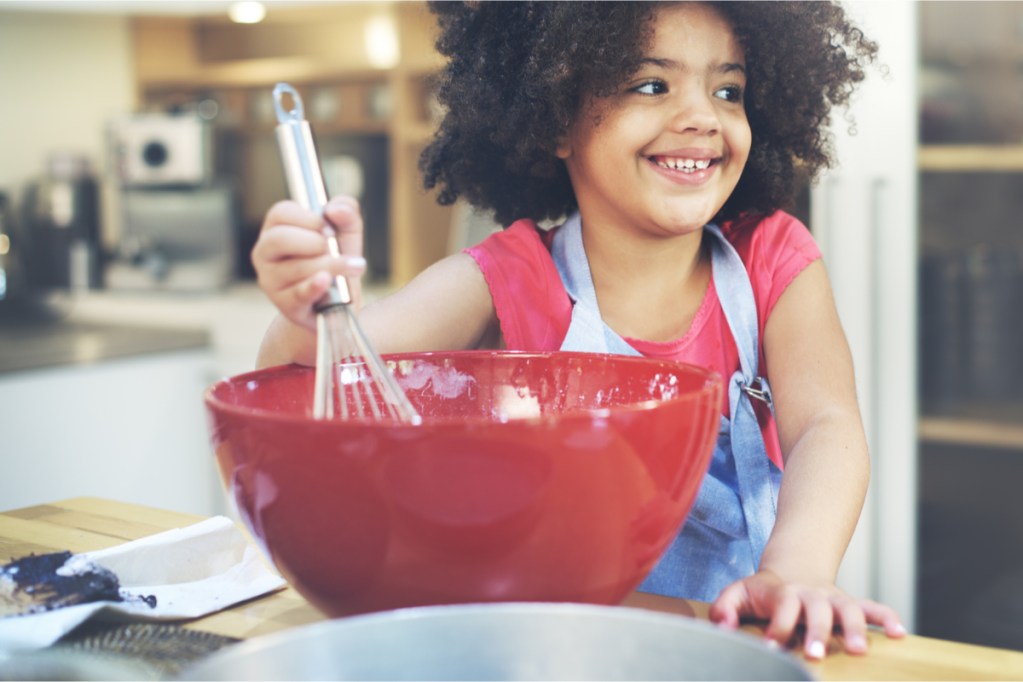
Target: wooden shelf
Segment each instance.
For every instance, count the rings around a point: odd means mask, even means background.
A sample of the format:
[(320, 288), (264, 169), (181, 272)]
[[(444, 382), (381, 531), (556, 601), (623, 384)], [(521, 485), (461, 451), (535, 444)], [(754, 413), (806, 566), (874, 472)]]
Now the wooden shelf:
[(918, 153), (919, 170), (926, 172), (1023, 172), (1023, 144), (1016, 145), (922, 145)]
[(194, 89), (252, 87), (263, 87), (282, 81), (298, 84), (345, 80), (352, 82), (370, 82), (386, 80), (388, 75), (386, 71), (346, 70), (333, 65), (324, 65), (307, 56), (241, 60), (216, 64), (204, 65), (202, 69), (183, 68), (179, 73), (171, 71), (147, 77), (143, 85), (146, 90), (153, 91), (181, 88)]
[[(312, 121), (310, 123), (315, 135), (331, 136), (336, 135), (384, 135), (389, 134), (391, 128), (387, 121), (340, 122), (328, 122)], [(272, 138), (276, 127), (274, 123), (262, 123), (258, 124), (247, 124), (231, 128), (242, 135), (260, 138)]]
[(921, 441), (1023, 451), (1023, 422), (1011, 423), (972, 418), (929, 416), (923, 416), (918, 422), (918, 436)]
[(400, 129), (398, 134), (403, 141), (409, 144), (420, 145), (425, 145), (431, 141), (437, 129), (436, 125), (432, 123), (419, 122), (407, 124)]

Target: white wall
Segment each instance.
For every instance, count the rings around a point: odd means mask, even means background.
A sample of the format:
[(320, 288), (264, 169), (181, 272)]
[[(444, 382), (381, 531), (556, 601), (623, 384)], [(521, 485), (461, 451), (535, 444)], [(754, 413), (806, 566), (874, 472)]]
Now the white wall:
[[(18, 202), (25, 182), (45, 172), (47, 158), (53, 151), (70, 151), (87, 155), (97, 172), (102, 172), (106, 163), (104, 148), (105, 124), (112, 116), (133, 111), (135, 107), (134, 78), (129, 20), (125, 17), (5, 11), (0, 1), (0, 189)], [(104, 213), (113, 212), (107, 200)]]
[(872, 70), (852, 105), (856, 133), (851, 134), (849, 121), (837, 115), (832, 125), (839, 165), (814, 191), (812, 221), (832, 280), (837, 306), (851, 347), (856, 373), (858, 395), (872, 455), (872, 477), (866, 505), (838, 580), (852, 594), (874, 598), (896, 608), (910, 629), (914, 628), (916, 561), (916, 410), (917, 137), (917, 70), (918, 50), (916, 4), (908, 1), (846, 0), (843, 4), (853, 18), (880, 47), (879, 62), (885, 71)]

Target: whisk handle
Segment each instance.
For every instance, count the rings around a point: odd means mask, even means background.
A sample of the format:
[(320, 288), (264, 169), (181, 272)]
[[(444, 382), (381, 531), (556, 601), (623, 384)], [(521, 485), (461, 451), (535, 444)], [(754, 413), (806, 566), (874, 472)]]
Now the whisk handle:
[[(274, 105), (278, 123), (276, 133), (290, 197), (305, 208), (322, 213), (328, 201), (328, 196), (310, 126), (304, 115), (304, 110), (300, 94), (288, 83), (278, 83), (273, 90)], [(315, 305), (318, 311), (337, 305), (348, 305), (352, 300), (347, 281), (338, 275), (324, 297)], [(328, 247), (332, 256), (339, 257), (340, 250), (332, 228), (328, 235)], [(292, 105), (288, 110), (284, 102), (285, 96), (290, 97)]]

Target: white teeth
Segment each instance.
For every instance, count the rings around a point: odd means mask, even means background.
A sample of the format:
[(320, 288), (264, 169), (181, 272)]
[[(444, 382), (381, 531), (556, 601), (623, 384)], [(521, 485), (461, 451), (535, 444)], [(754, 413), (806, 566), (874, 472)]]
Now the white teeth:
[(710, 159), (700, 159), (662, 158), (657, 160), (658, 165), (665, 168), (675, 170), (680, 170), (684, 172), (693, 172), (697, 170), (703, 170), (709, 167), (710, 163)]

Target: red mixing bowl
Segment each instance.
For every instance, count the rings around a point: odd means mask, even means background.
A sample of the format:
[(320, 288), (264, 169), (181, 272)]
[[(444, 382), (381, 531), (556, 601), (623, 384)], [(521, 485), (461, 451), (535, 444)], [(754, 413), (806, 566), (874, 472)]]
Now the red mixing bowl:
[(418, 426), (365, 420), (315, 420), (312, 416), (314, 369), (295, 365), (271, 368), (221, 380), (205, 396), (213, 445), (223, 480), (243, 519), (284, 577), (315, 606), (331, 617), (417, 605), (506, 601), (561, 601), (618, 604), (638, 586), (681, 527), (708, 467), (718, 429), (722, 384), (718, 374), (694, 366), (651, 359), (580, 353), (461, 352), (397, 354), (385, 357), (424, 420)]

